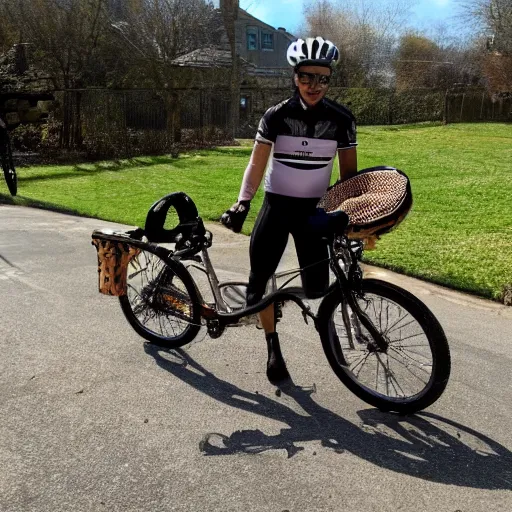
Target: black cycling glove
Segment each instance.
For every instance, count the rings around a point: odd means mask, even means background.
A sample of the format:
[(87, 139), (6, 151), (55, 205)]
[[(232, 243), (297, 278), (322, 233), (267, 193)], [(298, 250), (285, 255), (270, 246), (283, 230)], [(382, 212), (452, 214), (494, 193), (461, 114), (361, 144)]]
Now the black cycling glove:
[(222, 215), (220, 220), (223, 225), (231, 230), (236, 233), (240, 233), (244, 222), (248, 214), (250, 207), (250, 201), (240, 201), (236, 203)]

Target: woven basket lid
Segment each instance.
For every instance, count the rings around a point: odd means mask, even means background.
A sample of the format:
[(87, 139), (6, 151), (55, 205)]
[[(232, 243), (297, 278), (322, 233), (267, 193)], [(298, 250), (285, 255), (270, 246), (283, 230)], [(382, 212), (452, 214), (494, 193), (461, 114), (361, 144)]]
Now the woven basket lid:
[(329, 188), (318, 204), (328, 212), (341, 210), (348, 214), (349, 220), (348, 234), (353, 238), (363, 238), (389, 231), (403, 219), (409, 210), (412, 203), (412, 198), (409, 181), (406, 175), (397, 169), (389, 167), (378, 167), (362, 170), (355, 176), (342, 182), (337, 183)]

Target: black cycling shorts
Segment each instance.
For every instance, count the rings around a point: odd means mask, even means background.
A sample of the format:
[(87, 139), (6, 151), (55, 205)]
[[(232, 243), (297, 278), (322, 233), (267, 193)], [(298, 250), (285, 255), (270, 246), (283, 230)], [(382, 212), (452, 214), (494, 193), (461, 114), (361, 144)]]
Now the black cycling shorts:
[(296, 198), (267, 192), (252, 233), (250, 243), (250, 259), (251, 269), (247, 293), (247, 305), (253, 305), (260, 301), (265, 293), (267, 282), (275, 272), (286, 247), (289, 235), (293, 236), (300, 268), (309, 267), (301, 272), (302, 283), (306, 296), (311, 298), (323, 295), (329, 284), (328, 249), (325, 240), (322, 240), (320, 233), (311, 226), (309, 218), (316, 214), (316, 208), (319, 198)]

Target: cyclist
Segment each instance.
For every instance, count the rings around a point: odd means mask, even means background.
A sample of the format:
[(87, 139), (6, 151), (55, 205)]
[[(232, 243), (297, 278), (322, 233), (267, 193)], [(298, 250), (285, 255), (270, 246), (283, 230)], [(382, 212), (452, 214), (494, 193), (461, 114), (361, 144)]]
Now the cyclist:
[[(332, 42), (318, 37), (297, 40), (290, 45), (287, 51), (287, 58), (294, 71), (295, 92), (293, 96), (270, 108), (260, 120), (251, 157), (244, 174), (238, 201), (220, 217), (223, 225), (239, 233), (249, 211), (250, 204), (264, 176), (265, 197), (250, 239), (250, 273), (247, 294), (247, 305), (254, 305), (262, 299), (269, 279), (276, 270), (285, 249), (289, 234), (293, 235), (300, 268), (309, 267), (300, 274), (307, 298), (313, 298), (322, 294), (328, 285), (329, 278), (327, 246), (307, 221), (316, 211), (316, 205), (329, 186), (334, 158), (338, 152), (340, 179), (344, 180), (356, 174), (357, 168), (355, 118), (346, 107), (326, 98), (333, 67), (340, 54)], [(273, 305), (260, 313), (260, 320), (265, 333), (268, 348), (267, 377), (273, 385), (290, 378), (280, 347)]]

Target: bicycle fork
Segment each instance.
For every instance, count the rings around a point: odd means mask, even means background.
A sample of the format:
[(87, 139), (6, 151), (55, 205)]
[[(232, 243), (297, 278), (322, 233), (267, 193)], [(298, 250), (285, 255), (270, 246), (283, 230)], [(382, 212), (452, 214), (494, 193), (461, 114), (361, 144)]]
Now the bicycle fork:
[[(337, 281), (342, 297), (341, 304), (343, 321), (347, 332), (347, 336), (352, 349), (355, 349), (354, 338), (359, 341), (364, 337), (361, 329), (361, 325), (367, 330), (372, 340), (365, 340), (369, 351), (386, 353), (389, 345), (389, 343), (374, 325), (370, 318), (361, 308), (356, 298), (356, 293), (354, 283), (346, 277), (337, 262), (336, 258), (331, 258), (331, 267), (337, 279)], [(353, 261), (349, 275), (354, 273), (352, 272), (354, 263)], [(355, 278), (362, 279), (362, 275)], [(354, 336), (352, 332), (352, 326), (354, 329)], [(355, 317), (355, 322), (351, 317)]]

